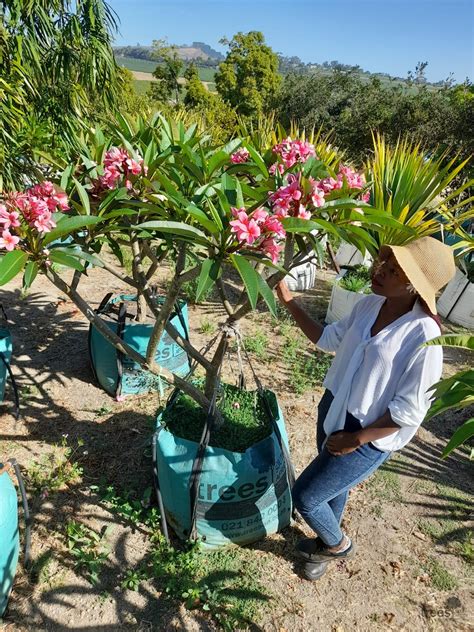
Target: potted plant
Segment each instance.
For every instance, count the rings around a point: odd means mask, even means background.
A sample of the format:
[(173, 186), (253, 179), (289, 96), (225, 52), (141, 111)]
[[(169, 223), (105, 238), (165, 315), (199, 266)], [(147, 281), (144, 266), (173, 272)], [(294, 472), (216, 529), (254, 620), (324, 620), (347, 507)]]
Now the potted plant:
[(454, 277), (448, 284), (437, 302), (438, 313), (445, 318), (450, 321), (469, 329), (474, 329), (474, 260), (466, 262), (461, 262)]
[[(189, 128), (156, 114), (151, 120), (121, 118), (105, 132), (93, 130), (75, 164), (66, 166), (58, 186), (43, 182), (29, 190), (5, 195), (5, 216), (10, 223), (2, 239), (7, 252), (0, 261), (0, 283), (5, 283), (21, 272), (28, 288), (39, 271), (72, 300), (103, 338), (147, 372), (164, 379), (176, 388), (176, 397), (186, 396), (195, 411), (195, 426), (203, 431), (199, 443), (176, 434), (168, 417), (167, 429), (175, 438), (175, 455), (170, 457), (162, 443), (165, 414), (160, 415), (155, 443), (157, 481), (167, 481), (169, 493), (160, 485), (168, 517), (173, 518), (170, 503), (175, 489), (188, 489), (189, 510), (175, 527), (182, 534), (206, 534), (208, 526), (214, 535), (207, 543), (248, 542), (288, 523), (290, 516), (288, 447), (282, 418), (275, 398), (257, 382), (256, 392), (230, 394), (220, 378), (222, 364), (232, 338), (240, 342), (239, 323), (262, 300), (275, 313), (274, 287), (311, 248), (321, 248), (314, 231), (351, 240), (363, 249), (372, 240), (364, 226), (377, 227), (380, 214), (362, 200), (364, 184), (359, 174), (344, 165), (328, 166), (308, 140), (275, 137), (270, 145), (253, 142), (249, 136), (215, 148), (195, 124)], [(139, 352), (108, 325), (80, 293), (80, 273), (98, 265), (134, 290), (141, 316), (146, 310), (153, 318), (152, 332), (145, 351)], [(227, 315), (211, 350), (200, 352), (170, 321), (184, 283), (197, 279), (197, 298), (214, 285)], [(222, 467), (201, 487), (200, 475), (212, 460), (212, 448), (223, 448), (212, 441), (218, 427), (232, 428), (249, 408), (254, 411), (254, 427), (266, 420), (267, 435), (226, 455), (230, 474), (220, 479)], [(157, 362), (157, 350), (164, 331), (184, 350), (193, 364), (194, 377), (186, 379)], [(157, 303), (152, 274), (166, 261), (172, 275), (163, 301)], [(233, 466), (236, 453), (244, 454), (254, 466), (254, 480), (243, 479), (243, 472)], [(219, 528), (221, 517), (234, 524), (242, 513), (242, 501), (246, 501), (252, 522)], [(53, 262), (69, 267), (78, 273), (72, 283), (54, 269)], [(237, 297), (229, 292), (229, 271), (240, 278), (242, 290)], [(121, 267), (122, 247), (133, 253), (131, 274)], [(72, 236), (73, 244), (49, 248), (53, 240)], [(179, 462), (186, 464), (176, 470), (171, 466)], [(239, 405), (225, 409), (229, 400)], [(363, 207), (363, 215), (353, 209)]]
[(333, 285), (331, 296), (326, 315), (326, 322), (329, 324), (341, 319), (350, 313), (357, 302), (362, 299), (365, 295), (371, 292), (371, 287), (370, 268), (360, 264), (355, 266), (347, 266), (343, 267), (343, 274), (339, 274)]

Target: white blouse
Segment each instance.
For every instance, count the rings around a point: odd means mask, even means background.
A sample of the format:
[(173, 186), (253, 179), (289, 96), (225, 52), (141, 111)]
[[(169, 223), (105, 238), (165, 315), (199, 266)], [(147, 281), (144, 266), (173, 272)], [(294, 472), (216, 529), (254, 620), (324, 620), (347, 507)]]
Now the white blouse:
[(392, 420), (401, 428), (387, 437), (371, 442), (380, 450), (389, 452), (400, 449), (411, 440), (429, 410), (431, 394), (426, 391), (441, 378), (443, 357), (441, 346), (421, 347), (423, 343), (439, 335), (440, 329), (434, 319), (427, 315), (417, 301), (414, 308), (372, 337), (370, 331), (386, 298), (376, 295), (369, 295), (357, 303), (348, 316), (326, 327), (316, 346), (323, 350), (337, 353), (324, 381), (324, 386), (332, 392), (334, 398), (324, 423), (324, 429), (327, 435), (344, 428), (346, 410), (358, 419), (363, 427), (373, 423), (389, 410)]

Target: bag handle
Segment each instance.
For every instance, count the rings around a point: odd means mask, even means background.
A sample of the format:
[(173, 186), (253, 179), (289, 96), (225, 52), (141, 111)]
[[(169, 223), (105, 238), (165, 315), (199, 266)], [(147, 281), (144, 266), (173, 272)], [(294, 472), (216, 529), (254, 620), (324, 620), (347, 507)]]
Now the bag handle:
[(6, 369), (11, 380), (14, 393), (15, 405), (15, 410), (14, 414), (16, 419), (18, 420), (20, 415), (20, 409), (19, 394), (17, 384), (9, 362), (3, 352), (0, 352), (0, 359), (4, 365)]

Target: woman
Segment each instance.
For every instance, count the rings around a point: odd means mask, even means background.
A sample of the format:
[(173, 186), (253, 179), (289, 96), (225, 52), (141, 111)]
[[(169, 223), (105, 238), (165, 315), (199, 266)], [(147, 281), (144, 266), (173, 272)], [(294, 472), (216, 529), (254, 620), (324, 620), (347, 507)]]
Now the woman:
[(442, 368), (442, 348), (438, 346), (423, 347), (423, 343), (441, 334), (436, 316), (436, 294), (455, 274), (455, 265), (451, 249), (433, 238), (423, 237), (405, 246), (383, 246), (372, 272), (372, 294), (359, 301), (347, 317), (326, 327), (314, 320), (296, 303), (284, 282), (276, 286), (279, 299), (288, 309), (305, 335), (322, 350), (337, 353), (324, 381), (325, 391), (318, 408), (317, 441), (318, 455), (297, 479), (292, 492), (295, 506), (308, 524), (319, 537), (304, 539), (297, 544), (297, 553), (306, 560), (304, 574), (309, 580), (319, 579), (325, 572), (330, 561), (351, 557), (355, 550), (353, 542), (340, 526), (349, 490), (372, 474), (393, 452), (402, 448), (411, 440), (425, 416), (430, 404), (429, 388), (440, 379)]

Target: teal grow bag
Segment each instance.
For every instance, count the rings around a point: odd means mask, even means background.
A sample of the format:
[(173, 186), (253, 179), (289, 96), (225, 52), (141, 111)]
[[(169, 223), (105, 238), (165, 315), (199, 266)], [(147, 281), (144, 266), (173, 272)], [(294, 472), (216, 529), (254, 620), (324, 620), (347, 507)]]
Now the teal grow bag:
[(8, 329), (0, 326), (0, 403), (4, 401), (6, 382), (8, 377), (10, 377), (15, 399), (15, 414), (17, 418), (19, 415), (19, 398), (17, 386), (10, 364), (12, 355), (12, 340), (11, 335)]
[(11, 360), (12, 352), (12, 339), (9, 330), (5, 328), (0, 328), (0, 397), (0, 401), (4, 400), (6, 382), (8, 374), (8, 368)]
[[(97, 381), (108, 393), (115, 396), (137, 394), (161, 389), (162, 385), (159, 377), (143, 370), (138, 364), (121, 353), (99, 333), (92, 324), (89, 329), (89, 354), (92, 368)], [(153, 328), (152, 324), (131, 321), (132, 316), (127, 310), (136, 303), (136, 296), (120, 295), (113, 298), (110, 293), (103, 300), (97, 312), (107, 323), (111, 330), (118, 334), (122, 340), (142, 355), (146, 354), (147, 347)], [(189, 363), (187, 354), (165, 331), (160, 340), (155, 357), (157, 364), (181, 376), (186, 375), (189, 371)], [(186, 302), (179, 301), (170, 319), (171, 323), (184, 338), (188, 339), (188, 312)]]
[[(18, 516), (18, 502), (16, 490), (6, 468), (0, 463), (0, 617), (2, 617), (6, 608), (11, 591), (18, 563), (20, 546)], [(30, 537), (29, 512), (24, 487), (19, 468), (15, 461), (11, 461), (17, 476), (23, 502), (26, 523), (25, 538), (25, 553), (24, 560), (27, 565), (29, 555)]]
[(160, 505), (164, 508), (167, 522), (181, 539), (198, 539), (205, 548), (213, 549), (233, 544), (243, 545), (254, 542), (268, 535), (279, 531), (290, 523), (292, 509), (291, 492), (293, 473), (289, 457), (287, 436), (282, 414), (273, 391), (264, 391), (271, 404), (273, 430), (270, 435), (242, 452), (235, 452), (209, 445), (205, 447), (201, 444), (178, 437), (163, 426), (159, 415), (153, 442), (154, 476)]

